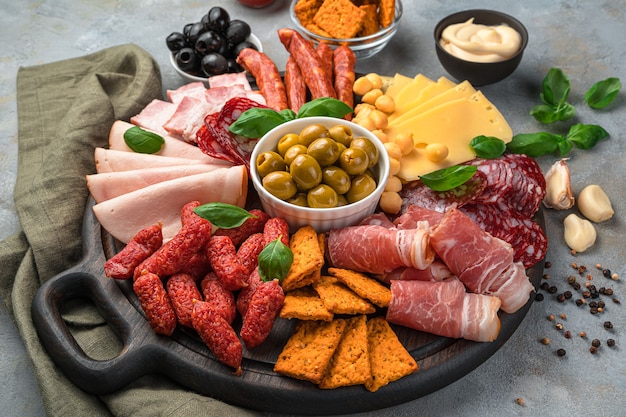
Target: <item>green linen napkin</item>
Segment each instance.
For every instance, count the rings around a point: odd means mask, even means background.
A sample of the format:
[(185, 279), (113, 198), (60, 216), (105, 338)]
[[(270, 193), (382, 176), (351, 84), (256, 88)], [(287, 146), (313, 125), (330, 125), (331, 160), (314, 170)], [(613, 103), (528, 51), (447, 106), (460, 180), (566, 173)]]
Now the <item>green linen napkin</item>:
[[(115, 394), (98, 397), (86, 393), (71, 383), (54, 364), (40, 342), (31, 318), (31, 304), (40, 284), (76, 264), (82, 258), (81, 237), (82, 218), (89, 195), (84, 175), (95, 172), (93, 153), (95, 147), (107, 147), (109, 129), (115, 120), (128, 120), (153, 99), (163, 97), (159, 66), (148, 53), (135, 45), (119, 45), (83, 57), (19, 69), (17, 80), (18, 131), (19, 139), (18, 172), (14, 196), (22, 231), (0, 242), (0, 293), (20, 332), (28, 352), (32, 359), (47, 415), (52, 416), (84, 415), (95, 416), (179, 416), (258, 415), (258, 413), (238, 408), (186, 390), (165, 377), (148, 375)], [(77, 304), (65, 316), (71, 322), (76, 339), (86, 352), (95, 359), (114, 357), (120, 351), (119, 341), (91, 306)]]

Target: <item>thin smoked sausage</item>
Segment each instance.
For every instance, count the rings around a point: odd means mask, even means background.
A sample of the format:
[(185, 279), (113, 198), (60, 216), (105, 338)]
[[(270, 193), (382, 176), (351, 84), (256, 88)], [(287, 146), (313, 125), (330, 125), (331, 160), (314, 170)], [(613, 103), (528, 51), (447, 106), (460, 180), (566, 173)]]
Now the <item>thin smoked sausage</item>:
[(251, 48), (245, 48), (239, 54), (237, 58), (237, 62), (254, 77), (261, 94), (265, 97), (267, 106), (277, 111), (280, 111), (288, 108), (285, 86), (282, 80), (279, 72), (276, 66), (270, 58), (263, 53)]
[(334, 86), (337, 96), (337, 98), (345, 103), (352, 109), (354, 105), (353, 86), (356, 78), (355, 73), (356, 59), (354, 53), (349, 47), (343, 45), (336, 48), (333, 53), (334, 79)]

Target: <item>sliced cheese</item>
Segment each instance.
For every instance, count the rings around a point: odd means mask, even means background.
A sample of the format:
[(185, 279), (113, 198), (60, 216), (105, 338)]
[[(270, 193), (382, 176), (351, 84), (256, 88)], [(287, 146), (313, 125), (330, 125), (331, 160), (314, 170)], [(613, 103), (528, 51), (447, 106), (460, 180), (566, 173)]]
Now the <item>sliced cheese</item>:
[[(472, 160), (476, 157), (468, 143), (475, 137), (481, 135), (497, 137), (507, 143), (512, 139), (512, 130), (501, 113), (481, 92), (477, 91), (468, 98), (460, 98), (446, 102), (421, 113), (403, 122), (387, 128), (384, 132), (391, 138), (401, 132), (413, 134), (415, 148), (410, 154), (402, 157), (399, 177), (407, 181), (417, 180), (421, 175), (437, 170)], [(424, 148), (430, 143), (440, 143), (446, 145), (449, 151), (447, 158), (440, 162), (432, 162), (426, 156)]]
[(441, 77), (435, 82), (428, 83), (418, 91), (413, 91), (417, 94), (411, 95), (404, 95), (399, 98), (401, 99), (396, 101), (396, 111), (388, 117), (390, 122), (409, 111), (415, 107), (418, 106), (436, 96), (456, 86), (456, 84), (445, 77)]
[(385, 90), (385, 95), (392, 97), (395, 100), (399, 92), (410, 83), (413, 81), (413, 78), (397, 73), (393, 76), (393, 80), (389, 84)]
[[(446, 103), (446, 102), (462, 98), (468, 98), (476, 92), (475, 90), (469, 81), (463, 81), (462, 83), (456, 84), (450, 88), (446, 89), (438, 94), (433, 95), (429, 94), (425, 95), (419, 103), (415, 103), (412, 107), (397, 117), (389, 118), (389, 126), (395, 126), (421, 113), (430, 109)], [(436, 85), (434, 83), (433, 85), (426, 87), (425, 90)], [(435, 89), (431, 89), (431, 93), (435, 91)]]
[(394, 99), (396, 106), (396, 112), (401, 112), (405, 110), (404, 107), (409, 103), (415, 100), (426, 86), (436, 82), (421, 74), (417, 74), (414, 78), (410, 83), (406, 85), (399, 91)]

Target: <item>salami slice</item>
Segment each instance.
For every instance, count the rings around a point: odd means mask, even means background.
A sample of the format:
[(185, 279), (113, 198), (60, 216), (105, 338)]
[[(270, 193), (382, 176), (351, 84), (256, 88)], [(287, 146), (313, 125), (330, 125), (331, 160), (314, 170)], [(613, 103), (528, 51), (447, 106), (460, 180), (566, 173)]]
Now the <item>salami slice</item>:
[(217, 113), (210, 114), (205, 117), (205, 125), (201, 126), (196, 135), (196, 141), (200, 150), (207, 155), (219, 159), (228, 161), (234, 164), (238, 164), (241, 162), (225, 150), (217, 141), (209, 130), (207, 126), (215, 123), (217, 118)]

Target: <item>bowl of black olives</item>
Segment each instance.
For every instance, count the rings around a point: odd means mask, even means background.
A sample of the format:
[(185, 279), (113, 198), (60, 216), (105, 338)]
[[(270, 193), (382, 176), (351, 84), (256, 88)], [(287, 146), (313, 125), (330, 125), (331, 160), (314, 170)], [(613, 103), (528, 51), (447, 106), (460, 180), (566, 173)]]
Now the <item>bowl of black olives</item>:
[(215, 5), (199, 21), (186, 24), (180, 32), (173, 32), (166, 37), (166, 45), (170, 53), (170, 61), (176, 72), (183, 77), (191, 81), (206, 81), (211, 76), (245, 71), (236, 61), (238, 55), (241, 50), (247, 48), (254, 48), (262, 53), (262, 45), (258, 37), (253, 34), (248, 23), (239, 19), (233, 19), (224, 8)]
[(366, 128), (342, 119), (321, 116), (296, 119), (282, 124), (271, 130), (258, 141), (251, 156), (250, 176), (263, 208), (271, 216), (284, 218), (294, 230), (305, 225), (313, 226), (318, 233), (355, 224), (374, 212), (377, 207), (389, 175), (389, 158), (382, 142)]

